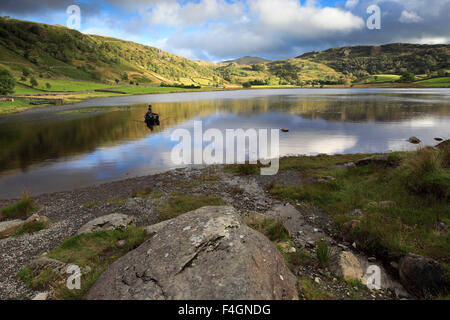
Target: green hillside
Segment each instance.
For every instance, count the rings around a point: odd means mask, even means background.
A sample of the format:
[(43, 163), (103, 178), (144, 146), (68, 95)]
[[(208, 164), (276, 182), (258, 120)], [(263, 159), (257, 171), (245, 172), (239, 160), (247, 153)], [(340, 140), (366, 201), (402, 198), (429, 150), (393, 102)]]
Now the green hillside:
[(121, 40), (99, 36), (88, 35), (60, 26), (55, 26), (15, 20), (5, 20), (0, 18), (0, 65), (8, 69), (15, 75), (21, 75), (24, 67), (28, 68), (32, 74), (41, 76), (43, 78), (62, 78), (109, 83), (121, 82), (125, 83), (130, 81), (145, 83), (177, 82), (184, 78), (188, 79), (197, 78), (206, 79), (212, 82), (221, 82), (217, 79), (214, 69), (202, 65), (188, 59), (171, 54), (155, 48)]
[(409, 72), (416, 74), (429, 74), (442, 70), (446, 70), (450, 68), (450, 45), (427, 45), (405, 44), (388, 44), (380, 46), (362, 46), (334, 48), (319, 52), (312, 52), (306, 53), (298, 57), (304, 59), (324, 64), (339, 72), (359, 78), (367, 77), (368, 75), (385, 74), (395, 74), (399, 75)]
[(216, 70), (222, 78), (229, 82), (238, 84), (247, 82), (253, 85), (293, 85), (297, 86), (327, 84), (337, 84), (345, 82), (345, 77), (331, 68), (323, 64), (314, 62), (308, 60), (295, 58), (291, 59), (275, 61), (262, 64), (245, 65), (233, 63), (226, 64), (222, 63)]
[[(17, 83), (15, 90), (16, 94), (38, 94), (44, 92), (76, 92), (82, 94), (69, 100), (74, 101), (92, 96), (93, 90), (115, 88), (119, 87), (121, 92), (134, 93), (158, 92), (154, 86), (169, 87), (177, 86), (183, 89), (206, 87), (277, 86), (304, 86), (347, 85), (360, 83), (372, 85), (395, 86), (398, 81), (402, 81), (401, 75), (412, 72), (415, 76), (420, 75), (412, 85), (421, 86), (448, 86), (448, 72), (450, 68), (450, 45), (428, 45), (394, 44), (379, 46), (365, 46), (334, 48), (319, 52), (306, 53), (296, 58), (272, 61), (257, 57), (245, 57), (228, 62), (216, 63), (191, 60), (165, 52), (159, 49), (123, 40), (93, 35), (88, 35), (60, 26), (0, 18), (0, 68), (8, 69), (13, 75)], [(438, 77), (442, 80), (430, 80)], [(165, 92), (170, 89), (159, 90)]]

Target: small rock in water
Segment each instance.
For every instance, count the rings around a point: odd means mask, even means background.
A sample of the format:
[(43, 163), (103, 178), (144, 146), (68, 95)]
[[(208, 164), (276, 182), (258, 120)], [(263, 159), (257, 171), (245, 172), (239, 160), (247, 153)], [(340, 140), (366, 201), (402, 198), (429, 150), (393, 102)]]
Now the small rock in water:
[(434, 138), (434, 140), (439, 142), (442, 141), (443, 141), (443, 139), (438, 137)]
[(420, 139), (414, 136), (410, 137), (407, 141), (413, 144), (418, 144), (422, 141)]
[(284, 132), (289, 132), (289, 129), (285, 128), (282, 128), (281, 131)]

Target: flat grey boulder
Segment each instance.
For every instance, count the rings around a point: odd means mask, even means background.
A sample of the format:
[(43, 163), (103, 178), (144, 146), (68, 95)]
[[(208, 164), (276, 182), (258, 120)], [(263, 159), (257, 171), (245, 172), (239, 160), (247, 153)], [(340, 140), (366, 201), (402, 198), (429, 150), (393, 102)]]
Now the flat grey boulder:
[(144, 229), (147, 235), (153, 235), (163, 229), (171, 220), (166, 220), (159, 223), (144, 227)]
[(172, 219), (150, 239), (112, 264), (100, 277), (86, 294), (85, 299), (91, 300), (104, 299), (160, 300), (201, 299), (211, 300), (220, 299), (232, 300), (237, 299), (261, 300), (276, 299), (297, 300), (296, 279), (286, 266), (284, 259), (272, 243), (266, 237), (252, 229), (242, 222), (234, 208), (223, 206), (217, 207), (204, 207)]
[(108, 215), (97, 218), (90, 221), (81, 227), (77, 234), (83, 234), (90, 233), (107, 230), (112, 230), (125, 228), (134, 223), (135, 223), (136, 219), (134, 217), (122, 214), (113, 213), (113, 214)]

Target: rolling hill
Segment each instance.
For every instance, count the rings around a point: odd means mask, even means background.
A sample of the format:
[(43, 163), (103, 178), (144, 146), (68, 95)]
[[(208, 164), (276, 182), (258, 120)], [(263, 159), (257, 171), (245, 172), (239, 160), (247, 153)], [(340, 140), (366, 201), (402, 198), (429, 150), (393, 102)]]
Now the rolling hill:
[[(365, 46), (334, 48), (319, 52), (309, 52), (295, 58), (275, 61), (271, 61), (256, 57), (245, 57), (230, 61), (219, 63), (195, 61), (166, 52), (156, 48), (118, 39), (94, 35), (89, 35), (58, 25), (49, 25), (31, 22), (0, 18), (0, 67), (10, 70), (19, 82), (16, 92), (27, 92), (51, 88), (56, 91), (74, 91), (91, 90), (108, 85), (146, 84), (154, 86), (180, 84), (186, 86), (240, 86), (246, 83), (252, 85), (292, 85), (296, 86), (348, 84), (366, 79), (373, 83), (383, 82), (384, 79), (395, 81), (405, 72), (445, 77), (450, 63), (450, 45), (430, 45), (392, 44), (380, 46)], [(28, 85), (34, 77), (43, 79), (40, 83), (32, 88)]]
[(247, 65), (260, 64), (272, 61), (270, 60), (258, 57), (245, 56), (234, 60), (225, 61), (222, 63), (235, 63), (241, 65)]
[(429, 74), (443, 69), (446, 70), (450, 68), (450, 45), (424, 45), (396, 43), (378, 46), (359, 46), (334, 48), (319, 52), (312, 52), (306, 53), (296, 58), (299, 58), (324, 64), (339, 72), (352, 75), (358, 77), (364, 77), (368, 75), (381, 74), (403, 74), (407, 72), (411, 72), (417, 74)]
[(63, 78), (81, 80), (87, 80), (113, 83), (117, 79), (121, 81), (138, 81), (143, 83), (180, 82), (184, 80), (195, 83), (197, 79), (204, 79), (213, 83), (215, 75), (214, 69), (202, 65), (194, 61), (165, 52), (159, 49), (123, 40), (93, 35), (86, 35), (62, 26), (55, 26), (24, 21), (0, 19), (0, 64), (15, 74), (21, 74), (24, 68), (28, 68), (32, 73), (43, 75), (44, 78)]

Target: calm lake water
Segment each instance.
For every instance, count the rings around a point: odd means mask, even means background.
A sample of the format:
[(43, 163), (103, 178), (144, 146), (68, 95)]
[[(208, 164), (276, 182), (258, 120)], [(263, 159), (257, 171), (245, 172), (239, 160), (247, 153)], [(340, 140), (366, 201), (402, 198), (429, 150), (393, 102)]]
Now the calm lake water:
[[(228, 129), (268, 128), (272, 129), (289, 128), (289, 133), (280, 133), (280, 155), (299, 154), (381, 152), (404, 150), (413, 150), (418, 147), (405, 141), (411, 136), (417, 136), (427, 145), (436, 145), (435, 137), (450, 138), (450, 89), (278, 89), (216, 92), (183, 93), (97, 99), (69, 106), (35, 109), (28, 112), (0, 118), (0, 198), (19, 197), (24, 190), (28, 190), (33, 194), (74, 189), (78, 187), (164, 171), (176, 167), (170, 160), (171, 148), (178, 143), (170, 140), (171, 131), (178, 128), (192, 129), (194, 120), (202, 120), (204, 129), (217, 128), (224, 132)], [(152, 103), (155, 112), (160, 113), (161, 125), (150, 130), (142, 121), (147, 108), (146, 103)]]

